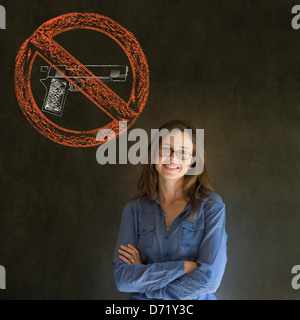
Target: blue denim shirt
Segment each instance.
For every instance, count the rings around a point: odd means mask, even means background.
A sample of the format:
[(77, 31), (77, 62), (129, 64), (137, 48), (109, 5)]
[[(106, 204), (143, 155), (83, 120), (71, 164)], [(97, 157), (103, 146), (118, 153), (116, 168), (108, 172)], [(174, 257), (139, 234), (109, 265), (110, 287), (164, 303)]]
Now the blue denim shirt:
[[(193, 222), (190, 217), (191, 205), (189, 201), (185, 208), (174, 220), (168, 230), (166, 224), (163, 210), (157, 198), (153, 201), (149, 199), (139, 199), (128, 203), (123, 210), (120, 228), (113, 263), (114, 273), (117, 289), (122, 292), (131, 292), (130, 299), (193, 300), (216, 299), (214, 293), (219, 286), (224, 272), (227, 259), (227, 235), (225, 231), (225, 205), (219, 195), (209, 192), (205, 202), (196, 204), (196, 217)], [(122, 244), (126, 246), (130, 243), (139, 250), (143, 264), (129, 265), (120, 260), (118, 250)], [(198, 263), (198, 267), (188, 274), (184, 274), (184, 261), (193, 261)]]

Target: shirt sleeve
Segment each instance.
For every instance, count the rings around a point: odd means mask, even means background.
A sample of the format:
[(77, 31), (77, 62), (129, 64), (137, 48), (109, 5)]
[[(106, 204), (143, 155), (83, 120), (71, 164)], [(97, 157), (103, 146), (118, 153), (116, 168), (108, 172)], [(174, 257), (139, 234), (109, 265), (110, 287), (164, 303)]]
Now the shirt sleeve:
[(137, 229), (138, 223), (134, 205), (134, 203), (130, 202), (125, 207), (123, 211), (114, 257), (113, 265), (114, 267), (114, 275), (117, 289), (122, 292), (137, 292), (144, 293), (161, 289), (171, 282), (184, 274), (184, 261), (170, 261), (161, 263), (129, 265), (120, 260), (118, 250), (121, 245), (126, 245), (131, 244), (135, 247), (137, 247)]
[(227, 248), (226, 244), (227, 240), (227, 235), (225, 229), (225, 203), (220, 204), (214, 204), (205, 214), (205, 230), (203, 238), (199, 248), (197, 261), (198, 267), (191, 272), (180, 277), (171, 282), (163, 288), (150, 292), (146, 293), (147, 298), (152, 299), (175, 300), (193, 300), (202, 295), (215, 292), (221, 283), (227, 261)]

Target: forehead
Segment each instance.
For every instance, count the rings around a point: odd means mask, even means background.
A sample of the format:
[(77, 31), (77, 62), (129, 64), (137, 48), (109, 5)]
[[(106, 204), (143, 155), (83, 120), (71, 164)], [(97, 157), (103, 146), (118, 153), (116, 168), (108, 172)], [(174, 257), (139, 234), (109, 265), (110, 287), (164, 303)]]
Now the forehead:
[(187, 132), (183, 132), (179, 130), (175, 130), (177, 131), (171, 132), (162, 138), (162, 144), (165, 144), (170, 145), (173, 147), (183, 147), (187, 148), (192, 149), (193, 145), (192, 139), (189, 133)]

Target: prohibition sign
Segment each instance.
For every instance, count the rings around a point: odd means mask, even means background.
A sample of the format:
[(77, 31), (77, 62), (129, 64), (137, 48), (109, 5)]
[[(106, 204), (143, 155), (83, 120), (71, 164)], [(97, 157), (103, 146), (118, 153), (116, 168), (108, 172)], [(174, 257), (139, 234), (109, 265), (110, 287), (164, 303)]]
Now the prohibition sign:
[[(67, 146), (80, 147), (86, 147), (99, 145), (112, 138), (108, 136), (102, 141), (96, 141), (97, 132), (101, 129), (109, 129), (114, 131), (116, 137), (125, 132), (126, 128), (119, 129), (119, 121), (127, 121), (127, 128), (133, 124), (142, 111), (146, 103), (149, 90), (149, 70), (145, 56), (140, 45), (132, 33), (110, 18), (94, 13), (69, 13), (50, 20), (41, 25), (24, 43), (19, 50), (16, 58), (15, 73), (15, 89), (18, 102), (28, 121), (42, 134), (53, 141)], [(114, 120), (103, 127), (87, 131), (77, 131), (64, 128), (50, 121), (41, 111), (37, 105), (32, 93), (30, 82), (32, 66), (37, 55), (41, 57), (61, 74), (104, 112)], [(74, 29), (91, 29), (106, 34), (119, 44), (127, 56), (131, 66), (133, 82), (129, 100), (127, 103), (109, 88), (88, 69), (53, 39), (56, 35)], [(56, 65), (65, 65), (71, 67), (69, 75), (64, 75)], [(72, 81), (73, 76), (77, 78), (78, 83)], [(84, 88), (79, 87), (84, 83)]]

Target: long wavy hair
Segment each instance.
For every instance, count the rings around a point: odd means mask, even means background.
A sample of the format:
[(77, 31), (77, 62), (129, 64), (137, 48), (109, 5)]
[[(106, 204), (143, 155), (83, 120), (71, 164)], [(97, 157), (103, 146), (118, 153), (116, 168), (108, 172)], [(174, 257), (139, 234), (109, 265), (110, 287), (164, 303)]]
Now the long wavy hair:
[[(207, 192), (209, 191), (215, 193), (215, 192), (209, 179), (205, 163), (204, 161), (203, 171), (197, 175), (185, 175), (184, 177), (182, 189), (185, 199), (190, 202), (192, 206), (191, 217), (195, 218), (194, 214), (196, 210), (196, 204), (200, 202), (207, 202), (206, 198), (208, 196)], [(153, 201), (158, 193), (158, 173), (155, 167), (155, 164), (151, 163), (151, 141), (148, 148), (148, 160), (147, 164), (142, 164), (142, 171), (137, 185), (138, 193), (131, 199), (134, 200), (144, 198), (148, 198)], [(158, 130), (166, 129), (170, 132), (174, 129), (178, 129), (184, 133), (184, 129), (191, 129), (192, 134), (193, 152), (193, 157), (196, 157), (196, 128), (191, 122), (177, 119), (174, 119), (162, 125)], [(196, 161), (191, 166), (193, 167), (196, 165)], [(160, 138), (160, 144), (161, 142), (161, 136)]]

